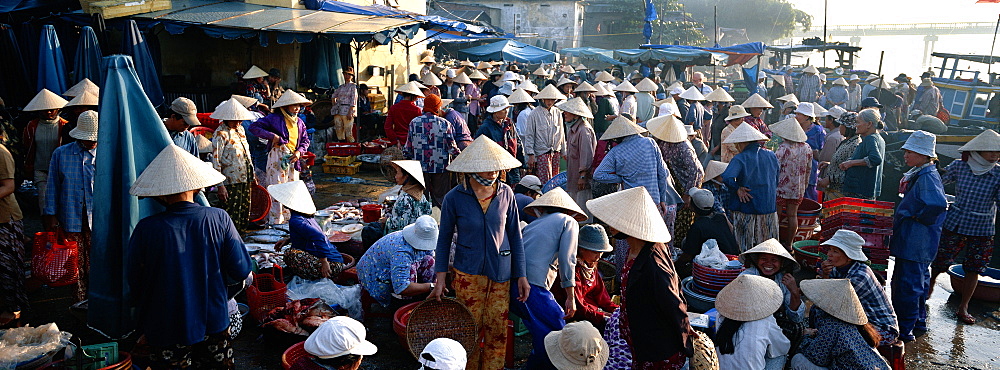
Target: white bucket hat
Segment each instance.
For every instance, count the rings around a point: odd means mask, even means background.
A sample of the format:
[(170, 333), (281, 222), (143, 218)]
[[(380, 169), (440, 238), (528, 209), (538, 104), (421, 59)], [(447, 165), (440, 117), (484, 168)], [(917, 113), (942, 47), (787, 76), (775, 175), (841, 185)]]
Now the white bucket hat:
[(817, 306), (824, 311), (837, 318), (851, 324), (858, 325), (864, 325), (868, 323), (868, 318), (853, 286), (849, 279), (808, 279), (801, 282), (800, 286), (804, 294)]
[(705, 101), (706, 99), (704, 95), (696, 87), (692, 86), (679, 95), (680, 97), (687, 100), (698, 101)]
[(740, 274), (720, 291), (716, 297), (715, 306), (721, 316), (725, 318), (745, 322), (763, 319), (774, 314), (783, 303), (783, 295), (781, 290), (774, 280), (760, 276), (747, 274)]
[(513, 93), (513, 91), (515, 88), (514, 81), (504, 81), (502, 85), (498, 90), (498, 94), (507, 96)]
[(810, 102), (803, 102), (798, 104), (796, 109), (793, 113), (800, 113), (806, 116), (811, 117), (816, 117), (815, 106)]
[(843, 114), (847, 112), (844, 108), (842, 108), (839, 106), (832, 106), (825, 114), (825, 116), (831, 116), (835, 119), (839, 119)]
[(745, 122), (737, 127), (723, 142), (725, 144), (732, 144), (744, 142), (765, 141), (769, 140), (769, 138), (763, 134), (753, 126)]
[(462, 84), (471, 84), (473, 83), (469, 76), (464, 72), (462, 72), (457, 75), (457, 76), (453, 78), (453, 82), (455, 83)]
[(68, 103), (68, 101), (48, 90), (44, 88), (36, 94), (23, 109), (25, 111), (42, 111), (54, 109), (63, 109)]
[(864, 239), (854, 231), (841, 229), (842, 230), (837, 230), (833, 237), (820, 244), (839, 248), (850, 259), (863, 262), (869, 260), (862, 250), (862, 246), (866, 243)]
[(417, 250), (431, 251), (436, 249), (439, 229), (437, 223), (433, 217), (429, 215), (422, 215), (413, 223), (402, 228), (402, 235), (405, 241)]
[(641, 186), (624, 190), (587, 201), (586, 206), (595, 217), (608, 225), (629, 236), (642, 240), (657, 243), (668, 243), (671, 239), (670, 233), (646, 188)]
[(211, 118), (224, 121), (238, 121), (251, 120), (256, 117), (248, 110), (244, 106), (240, 101), (235, 98), (231, 98), (223, 102), (218, 105), (215, 110), (210, 116)]
[(734, 105), (729, 108), (729, 113), (725, 120), (726, 121), (730, 121), (736, 119), (746, 117), (751, 115), (746, 111), (744, 107), (740, 105)]
[(597, 92), (597, 89), (592, 85), (585, 81), (584, 81), (574, 89), (574, 93), (579, 92)]
[(799, 265), (794, 258), (779, 241), (773, 238), (770, 238), (739, 255), (739, 260), (744, 263), (745, 266), (749, 267), (750, 259), (751, 255), (765, 253), (778, 256), (784, 259), (783, 266), (787, 265), (792, 267), (793, 270), (799, 270)]
[(76, 96), (67, 103), (64, 107), (77, 106), (95, 106), (99, 105), (99, 97), (94, 93), (90, 91), (86, 91), (81, 94)]
[(595, 81), (600, 82), (608, 82), (613, 81), (616, 79), (611, 74), (607, 72), (602, 70), (603, 71), (599, 71), (595, 77)]
[(725, 172), (729, 164), (721, 161), (710, 160), (707, 164), (705, 168), (705, 177), (704, 177), (706, 181), (713, 179), (718, 176)]
[(801, 127), (801, 126), (795, 118), (790, 117), (769, 126), (769, 127), (773, 134), (777, 135), (788, 141), (800, 143), (807, 141), (808, 137)]
[(253, 79), (261, 77), (266, 77), (269, 75), (265, 71), (253, 64), (250, 69), (243, 75), (243, 79)]
[(643, 78), (639, 83), (634, 86), (638, 91), (643, 92), (654, 92), (658, 90), (658, 86), (655, 82), (648, 78)]
[(1000, 151), (1000, 134), (991, 129), (987, 129), (958, 149), (959, 152), (974, 151)]
[(614, 88), (613, 91), (638, 93), (639, 92), (630, 82), (626, 80), (621, 83)]
[(519, 81), (519, 80), (516, 73), (512, 71), (505, 71), (502, 76), (500, 80), (501, 81)]
[(417, 85), (415, 81), (412, 81), (405, 84), (398, 86), (394, 91), (398, 93), (404, 93), (414, 95), (420, 97), (425, 97), (421, 90), (421, 88)]
[(526, 80), (517, 85), (517, 89), (522, 89), (527, 92), (531, 92), (537, 94), (539, 91), (537, 85), (530, 81)]
[(271, 196), (277, 201), (286, 207), (297, 212), (309, 215), (316, 213), (317, 210), (314, 202), (305, 184), (302, 180), (297, 180), (279, 184), (269, 185), (267, 189)]
[(837, 78), (832, 84), (834, 85), (847, 86), (850, 84), (842, 77), (839, 77), (841, 78)]
[(541, 91), (541, 92), (534, 97), (535, 100), (551, 99), (556, 100), (566, 100), (567, 98), (565, 95), (558, 91), (556, 87), (550, 84), (545, 86)]
[(608, 236), (603, 226), (599, 224), (589, 224), (580, 228), (578, 239), (578, 247), (595, 252), (605, 253), (614, 251), (614, 248), (610, 245)]
[(858, 75), (856, 74), (851, 74), (849, 78), (850, 81), (860, 81), (860, 79)]
[(624, 116), (619, 116), (613, 120), (611, 124), (599, 140), (609, 140), (647, 132), (647, 129), (643, 128)]
[(594, 119), (593, 115), (590, 109), (581, 97), (575, 97), (564, 102), (559, 103), (555, 105), (558, 108), (563, 111), (579, 116), (589, 119)]
[(774, 107), (770, 103), (759, 94), (755, 93), (745, 100), (741, 105), (745, 108), (767, 108), (769, 109)]
[(735, 100), (726, 90), (721, 87), (718, 87), (710, 93), (705, 96), (705, 100), (712, 102), (735, 102)]
[(69, 132), (69, 136), (75, 139), (89, 141), (98, 141), (98, 113), (92, 110), (88, 110), (81, 113), (78, 119), (77, 126)]
[(84, 78), (76, 84), (68, 89), (67, 91), (62, 94), (63, 96), (74, 97), (82, 95), (85, 92), (90, 92), (94, 94), (99, 96), (100, 88), (95, 84), (88, 78)]
[(292, 105), (303, 104), (307, 105), (311, 105), (313, 103), (308, 99), (307, 99), (293, 90), (287, 88), (278, 100), (273, 104), (272, 108), (277, 108)]
[(610, 354), (608, 344), (602, 337), (600, 332), (588, 321), (579, 321), (568, 324), (558, 331), (549, 332), (544, 339), (545, 351), (553, 365), (559, 369), (597, 370), (603, 369), (607, 362)]
[[(675, 104), (664, 102), (657, 107), (659, 107), (658, 116), (668, 115), (672, 115), (680, 119), (680, 113), (678, 108)], [(667, 100), (672, 100), (672, 98), (668, 98)]]
[(490, 113), (494, 113), (504, 109), (508, 109), (511, 105), (509, 101), (506, 96), (498, 94), (494, 96), (490, 99), (490, 105), (486, 107), (486, 111)]
[(804, 74), (805, 73), (809, 73), (818, 74), (819, 72), (819, 70), (815, 67), (811, 65), (810, 65), (803, 69)]
[(649, 119), (646, 123), (647, 130), (657, 139), (670, 143), (680, 143), (687, 140), (687, 134), (682, 121), (673, 115), (663, 115)]
[(347, 316), (337, 316), (327, 320), (316, 329), (307, 339), (304, 343), (305, 351), (321, 359), (329, 359), (351, 354), (363, 356), (374, 355), (377, 351), (376, 345), (366, 340), (366, 329), (363, 324)]
[(491, 140), (485, 135), (480, 135), (447, 166), (447, 171), (466, 173), (473, 173), (499, 171), (520, 167), (522, 163), (515, 158), (505, 149)]
[(248, 108), (252, 106), (258, 102), (259, 101), (255, 98), (245, 96), (233, 94), (231, 97), (237, 100), (246, 108)]
[(937, 137), (933, 134), (925, 131), (919, 130), (912, 133), (901, 148), (901, 149), (908, 150), (933, 158), (937, 158), (935, 142)]
[(142, 197), (152, 197), (170, 195), (200, 189), (221, 183), (226, 180), (225, 176), (213, 168), (211, 164), (203, 161), (176, 145), (171, 144), (166, 146), (142, 172), (132, 185), (129, 191), (131, 195)]
[(518, 88), (513, 91), (513, 93), (509, 96), (508, 101), (510, 104), (527, 103), (532, 103), (536, 101), (522, 88)]
[(445, 74), (447, 78), (449, 78), (453, 79), (457, 77), (457, 73), (455, 69), (450, 68), (448, 69), (447, 69)]
[(418, 358), (418, 362), (428, 369), (441, 370), (465, 370), (467, 365), (467, 353), (464, 347), (460, 343), (453, 339), (441, 337), (433, 340), (425, 346)]
[(416, 160), (396, 160), (390, 162), (400, 167), (404, 171), (415, 179), (422, 187), (426, 187), (424, 176), (422, 168), (421, 162)]
[(542, 217), (538, 213), (536, 207), (552, 207), (570, 211), (570, 216), (579, 221), (585, 221), (588, 217), (586, 213), (579, 206), (567, 192), (560, 187), (556, 187), (546, 192), (537, 199), (526, 205), (524, 209), (526, 213), (533, 215), (537, 217)]
[(422, 76), (420, 80), (424, 85), (429, 86), (440, 86), (444, 82), (438, 77), (436, 73), (427, 73)]

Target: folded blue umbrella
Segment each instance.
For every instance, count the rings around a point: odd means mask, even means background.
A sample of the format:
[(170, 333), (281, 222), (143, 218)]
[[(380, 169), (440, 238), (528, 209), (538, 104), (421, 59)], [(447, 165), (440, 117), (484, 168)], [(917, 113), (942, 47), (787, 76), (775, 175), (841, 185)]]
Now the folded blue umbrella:
[(30, 73), (22, 53), (23, 46), (19, 44), (13, 28), (6, 24), (0, 24), (0, 70), (6, 71), (4, 78), (0, 78), (0, 95), (6, 102), (6, 106), (24, 106), (32, 96), (25, 92), (35, 91), (32, 80), (28, 77)]
[(101, 73), (101, 58), (103, 57), (96, 33), (92, 27), (85, 25), (82, 29), (74, 59), (73, 78), (72, 83), (74, 84), (86, 78), (92, 81), (100, 81)]
[(122, 53), (131, 56), (134, 63), (136, 73), (142, 85), (142, 89), (145, 93), (152, 104), (157, 107), (161, 106), (164, 102), (164, 97), (160, 83), (159, 75), (145, 39), (134, 20), (129, 19), (125, 28), (123, 39)]
[(58, 36), (55, 29), (52, 25), (44, 25), (41, 32), (38, 50), (38, 69), (37, 74), (38, 82), (36, 87), (39, 91), (43, 88), (47, 89), (57, 94), (61, 94), (67, 90), (67, 76), (64, 58)]

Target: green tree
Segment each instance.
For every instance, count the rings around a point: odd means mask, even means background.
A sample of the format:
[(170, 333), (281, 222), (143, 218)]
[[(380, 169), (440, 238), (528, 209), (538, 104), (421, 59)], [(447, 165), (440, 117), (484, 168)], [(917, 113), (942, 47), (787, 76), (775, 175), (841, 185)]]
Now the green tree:
[(812, 22), (812, 16), (798, 9), (785, 0), (682, 0), (685, 11), (690, 13), (694, 18), (706, 25), (708, 30), (712, 29), (714, 6), (718, 8), (718, 27), (746, 29), (749, 40), (769, 42), (789, 37), (796, 27), (809, 28)]
[[(701, 23), (693, 21), (690, 15), (684, 13), (683, 8), (677, 0), (652, 0), (659, 16), (658, 20), (652, 22), (653, 35), (651, 39), (651, 43), (660, 43), (671, 44), (678, 43), (686, 45), (703, 45), (709, 40), (701, 30), (705, 27)], [(611, 25), (616, 32), (630, 32), (641, 33), (644, 26), (645, 0), (608, 0), (607, 3), (614, 4), (622, 13), (620, 20), (614, 21)]]

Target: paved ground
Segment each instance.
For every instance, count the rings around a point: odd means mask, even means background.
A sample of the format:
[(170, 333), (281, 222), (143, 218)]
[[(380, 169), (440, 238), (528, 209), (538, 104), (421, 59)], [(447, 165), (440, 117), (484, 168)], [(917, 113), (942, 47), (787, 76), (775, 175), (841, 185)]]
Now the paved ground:
[[(957, 303), (947, 275), (942, 275), (938, 280), (934, 294), (928, 302), (930, 331), (907, 346), (907, 364), (909, 369), (1000, 369), (1000, 312), (996, 303), (973, 302), (970, 312), (980, 320), (976, 325), (957, 324), (954, 313)], [(32, 326), (55, 321), (62, 330), (70, 331), (85, 344), (103, 343), (109, 341), (87, 327), (66, 310), (71, 303), (71, 288), (53, 288), (33, 286), (30, 292), (32, 310), (25, 316)], [(366, 322), (371, 340), (379, 347), (379, 352), (363, 361), (362, 369), (416, 369), (418, 365), (410, 354), (400, 344), (392, 329), (391, 317), (370, 317)], [(252, 322), (247, 322), (236, 343), (237, 366), (241, 369), (279, 369), (281, 354), (291, 342), (263, 336), (260, 330), (253, 327)], [(316, 197), (317, 206), (324, 207), (336, 201), (376, 196), (389, 185), (375, 169), (356, 175), (373, 182), (368, 184), (350, 184), (332, 183), (329, 175), (317, 174), (318, 187)], [(515, 348), (516, 365), (522, 364), (530, 351), (530, 341), (527, 336), (517, 337)], [(32, 232), (40, 230), (40, 220), (35, 216), (26, 219), (26, 228)], [(135, 338), (127, 338), (120, 342), (120, 348), (131, 348)]]

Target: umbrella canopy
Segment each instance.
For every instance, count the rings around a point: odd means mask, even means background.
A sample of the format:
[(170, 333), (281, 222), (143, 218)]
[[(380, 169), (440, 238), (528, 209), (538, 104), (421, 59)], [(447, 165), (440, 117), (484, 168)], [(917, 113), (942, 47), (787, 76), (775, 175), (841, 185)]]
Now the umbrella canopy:
[(481, 60), (512, 61), (534, 64), (541, 63), (554, 63), (556, 60), (556, 53), (537, 47), (511, 40), (506, 40), (488, 44), (457, 51), (459, 56), (477, 61)]
[(602, 49), (593, 47), (580, 47), (578, 48), (564, 48), (559, 51), (560, 54), (568, 56), (598, 61), (604, 63), (615, 65), (626, 65), (626, 63), (621, 62), (613, 58), (613, 50)]
[(96, 33), (92, 27), (85, 25), (82, 29), (76, 52), (74, 59), (73, 72), (73, 83), (81, 81), (86, 78), (92, 81), (100, 81), (101, 72), (101, 58), (103, 57)]
[(0, 97), (4, 98), (8, 106), (24, 106), (33, 95), (35, 89), (32, 82), (28, 77), (30, 73), (12, 27), (6, 24), (0, 24), (0, 70), (6, 71), (4, 78), (0, 78)]
[(708, 51), (682, 48), (663, 48), (661, 49), (622, 49), (614, 50), (613, 54), (615, 59), (631, 64), (642, 62), (674, 62), (685, 63), (691, 65), (711, 65), (716, 63), (716, 61), (725, 59), (725, 55), (720, 53), (713, 53)]
[(68, 87), (67, 82), (67, 75), (64, 58), (61, 47), (55, 28), (51, 25), (44, 25), (41, 32), (38, 51), (37, 89), (47, 89), (51, 91), (60, 92), (66, 91)]
[[(134, 311), (130, 305), (131, 289), (127, 282), (130, 252), (127, 248), (131, 233), (139, 220), (165, 209), (153, 199), (140, 199), (129, 194), (129, 189), (139, 175), (164, 147), (172, 142), (153, 105), (145, 95), (131, 57), (123, 55), (113, 55), (103, 59), (105, 81), (101, 89), (101, 101), (96, 170), (94, 184), (94, 202), (103, 206), (94, 208), (94, 222), (89, 296), (88, 325), (111, 338), (122, 338), (134, 328)], [(203, 196), (198, 196), (195, 201), (207, 205)]]
[(164, 96), (160, 84), (159, 75), (145, 39), (134, 20), (129, 19), (126, 25), (123, 40), (122, 53), (131, 56), (134, 63), (135, 73), (137, 74), (143, 90), (151, 103), (155, 106), (161, 106), (164, 102)]

